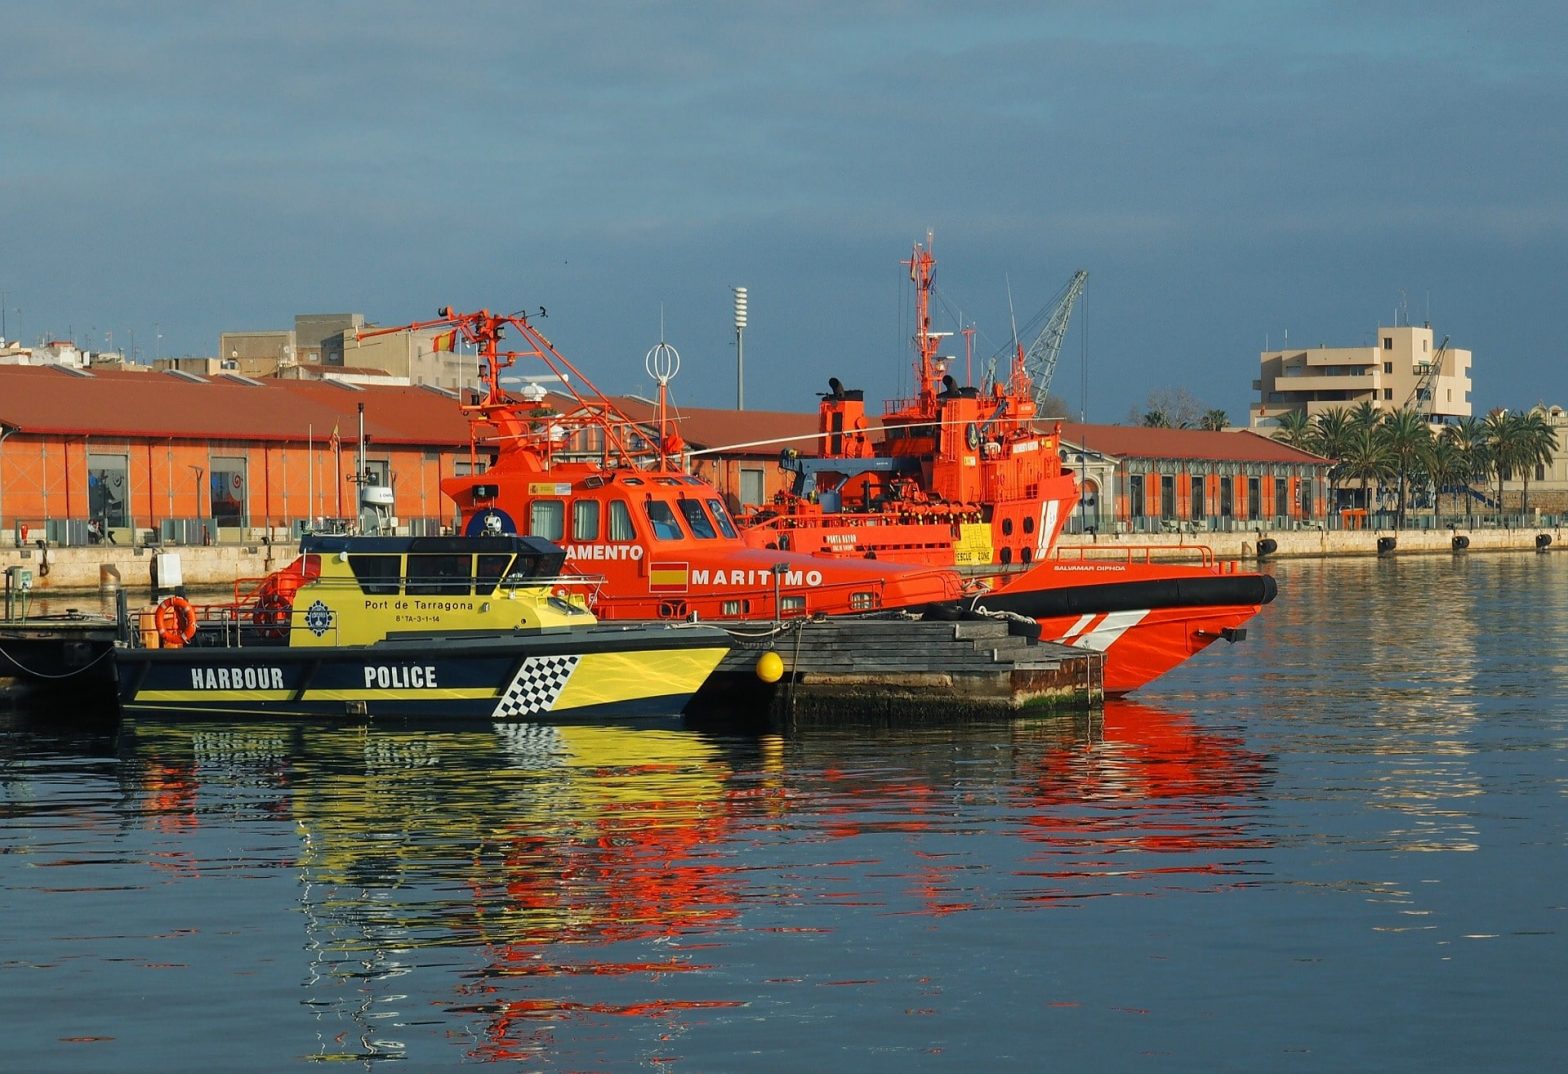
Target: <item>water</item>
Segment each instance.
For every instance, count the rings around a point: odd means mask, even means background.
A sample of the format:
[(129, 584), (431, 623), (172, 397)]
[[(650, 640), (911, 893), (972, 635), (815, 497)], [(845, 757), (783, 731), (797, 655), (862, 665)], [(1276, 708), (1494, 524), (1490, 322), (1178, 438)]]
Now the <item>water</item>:
[(319, 1062), (434, 1072), (489, 1062), (515, 1070), (829, 1071), (1512, 1071), (1555, 1068), (1568, 1038), (1565, 718), (1559, 701), (1568, 686), (1568, 555), (1279, 563), (1281, 594), (1238, 647), (1218, 646), (1102, 718), (770, 734), (592, 729), (443, 733), (226, 724), (95, 733), (14, 725), (0, 739), (0, 1068), (9, 1071), (277, 1071)]

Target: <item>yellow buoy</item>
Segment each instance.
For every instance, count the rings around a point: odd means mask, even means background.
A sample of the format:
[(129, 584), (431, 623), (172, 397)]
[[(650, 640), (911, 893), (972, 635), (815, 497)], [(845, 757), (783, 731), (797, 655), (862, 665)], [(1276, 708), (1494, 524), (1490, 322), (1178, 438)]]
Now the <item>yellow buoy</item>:
[(776, 651), (770, 650), (761, 654), (755, 665), (755, 671), (759, 679), (766, 683), (776, 683), (783, 676), (784, 666), (782, 659)]

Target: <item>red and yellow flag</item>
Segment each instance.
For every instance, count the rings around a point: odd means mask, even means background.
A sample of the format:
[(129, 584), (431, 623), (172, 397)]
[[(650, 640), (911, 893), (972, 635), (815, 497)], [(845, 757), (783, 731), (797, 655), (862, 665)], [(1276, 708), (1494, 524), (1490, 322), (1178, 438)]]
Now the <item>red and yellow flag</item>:
[(450, 352), (454, 350), (457, 330), (453, 329), (443, 333), (438, 333), (433, 340), (433, 352)]
[(686, 592), (689, 584), (689, 564), (685, 562), (667, 562), (651, 561), (649, 565), (649, 592)]

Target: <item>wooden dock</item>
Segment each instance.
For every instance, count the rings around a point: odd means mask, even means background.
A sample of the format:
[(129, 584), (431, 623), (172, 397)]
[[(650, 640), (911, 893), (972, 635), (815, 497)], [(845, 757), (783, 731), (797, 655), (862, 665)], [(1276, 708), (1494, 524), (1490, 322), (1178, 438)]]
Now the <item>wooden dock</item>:
[[(774, 633), (738, 634), (735, 647), (694, 702), (692, 714), (784, 717), (807, 721), (827, 721), (834, 718), (883, 719), (893, 722), (1087, 709), (1103, 701), (1103, 655), (1098, 652), (1039, 641), (1036, 624), (996, 619), (950, 620), (886, 618), (796, 620)], [(771, 650), (782, 660), (783, 673), (775, 684), (764, 683), (756, 673), (760, 657)]]

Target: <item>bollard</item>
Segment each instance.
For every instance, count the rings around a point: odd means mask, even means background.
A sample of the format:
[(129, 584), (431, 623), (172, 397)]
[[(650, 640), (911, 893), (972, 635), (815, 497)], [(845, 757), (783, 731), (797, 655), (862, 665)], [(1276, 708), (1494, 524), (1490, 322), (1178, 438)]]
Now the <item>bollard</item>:
[(1552, 543), (1552, 537), (1548, 534), (1544, 533), (1536, 534), (1535, 541), (1535, 546), (1538, 552), (1543, 552), (1547, 551)]
[(1393, 552), (1397, 546), (1397, 538), (1390, 536), (1377, 537), (1377, 550), (1379, 555), (1389, 554)]
[(1464, 535), (1454, 535), (1451, 540), (1451, 546), (1453, 551), (1457, 552), (1467, 550), (1470, 542), (1468, 536)]
[(1262, 538), (1257, 543), (1256, 551), (1259, 558), (1262, 558), (1274, 553), (1278, 547), (1277, 541), (1271, 538)]

